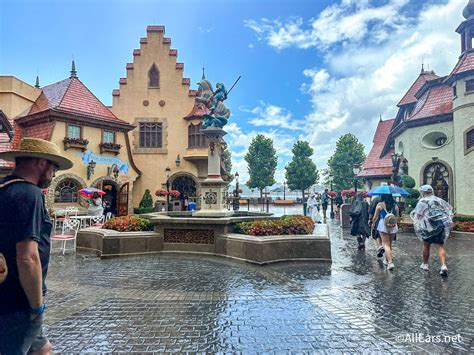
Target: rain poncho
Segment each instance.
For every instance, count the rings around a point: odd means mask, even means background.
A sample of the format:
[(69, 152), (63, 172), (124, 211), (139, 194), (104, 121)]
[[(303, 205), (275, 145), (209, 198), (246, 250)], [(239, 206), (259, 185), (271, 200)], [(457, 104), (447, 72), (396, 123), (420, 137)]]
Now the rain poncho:
[(356, 200), (353, 201), (350, 211), (351, 221), (351, 235), (356, 236), (362, 235), (366, 237), (370, 235), (370, 230), (368, 224), (368, 212), (369, 206), (367, 202), (363, 198), (361, 193), (359, 193)]
[(444, 242), (448, 237), (453, 224), (452, 217), (452, 207), (447, 202), (433, 195), (431, 196), (423, 197), (418, 202), (415, 209), (411, 212), (410, 216), (413, 221), (415, 232), (419, 239), (423, 240), (427, 240), (441, 234), (444, 238)]
[(319, 213), (318, 208), (318, 202), (315, 196), (312, 196), (308, 199), (307, 204), (308, 210), (308, 214), (312, 219), (314, 223), (318, 223), (322, 222), (322, 219)]

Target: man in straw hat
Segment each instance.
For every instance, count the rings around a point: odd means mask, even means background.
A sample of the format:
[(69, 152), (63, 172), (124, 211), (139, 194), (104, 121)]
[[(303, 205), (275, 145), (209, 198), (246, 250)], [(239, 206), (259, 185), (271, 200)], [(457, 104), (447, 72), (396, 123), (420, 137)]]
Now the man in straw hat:
[(12, 173), (0, 182), (0, 255), (3, 255), (4, 267), (0, 269), (5, 271), (0, 277), (0, 353), (9, 354), (22, 354), (31, 353), (46, 354), (51, 353), (52, 348), (50, 343), (43, 333), (42, 324), (45, 307), (43, 299), (46, 290), (45, 281), (49, 261), (51, 224), (45, 205), (44, 197), (41, 190), (49, 186), (57, 170), (65, 170), (71, 168), (73, 164), (70, 160), (62, 156), (58, 146), (45, 140), (33, 138), (24, 138), (16, 151), (0, 152), (0, 159), (14, 161), (16, 165)]

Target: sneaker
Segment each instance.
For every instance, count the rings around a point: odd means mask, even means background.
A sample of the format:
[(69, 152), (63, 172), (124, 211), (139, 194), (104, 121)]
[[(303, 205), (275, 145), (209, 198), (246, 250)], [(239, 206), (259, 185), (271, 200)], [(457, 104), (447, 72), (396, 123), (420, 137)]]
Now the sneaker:
[(384, 246), (379, 246), (377, 250), (377, 257), (380, 258), (382, 257), (385, 252), (384, 248), (382, 247)]
[(427, 264), (423, 263), (420, 265), (420, 269), (424, 271), (429, 271), (429, 265), (426, 263)]
[(387, 268), (387, 270), (391, 270), (395, 268), (395, 266), (393, 262), (389, 262), (391, 263), (388, 263)]
[(383, 259), (383, 265), (387, 266), (388, 264), (387, 260), (385, 259)]
[(446, 265), (442, 265), (441, 267), (440, 274), (442, 276), (448, 276), (448, 270)]

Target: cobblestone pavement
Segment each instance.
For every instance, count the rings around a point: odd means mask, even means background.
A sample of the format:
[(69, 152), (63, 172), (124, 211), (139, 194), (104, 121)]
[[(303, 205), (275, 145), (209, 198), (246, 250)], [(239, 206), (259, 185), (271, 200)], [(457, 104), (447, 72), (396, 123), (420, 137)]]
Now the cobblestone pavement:
[[(258, 352), (391, 353), (451, 353), (474, 352), (474, 332), (473, 241), (451, 240), (447, 243), (449, 277), (444, 279), (439, 276), (439, 261), (434, 257), (429, 273), (420, 271), (420, 242), (412, 235), (400, 235), (394, 249), (396, 270), (386, 271), (374, 255), (376, 249), (371, 242), (365, 252), (356, 251), (356, 241), (334, 223), (330, 225), (333, 256), (333, 264), (309, 263), (282, 263), (264, 266), (258, 266), (222, 258), (179, 254), (131, 257), (102, 260), (87, 254), (53, 256), (48, 279), (49, 292), (47, 299), (46, 330), (56, 352)], [(426, 336), (433, 336), (429, 343)]]

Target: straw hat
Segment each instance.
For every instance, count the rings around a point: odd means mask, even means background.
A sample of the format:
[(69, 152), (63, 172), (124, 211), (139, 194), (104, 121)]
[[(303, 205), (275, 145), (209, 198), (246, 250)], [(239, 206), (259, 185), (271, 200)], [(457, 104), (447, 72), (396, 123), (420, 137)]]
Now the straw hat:
[(0, 152), (0, 158), (9, 161), (15, 161), (15, 158), (20, 157), (29, 157), (46, 159), (52, 162), (58, 166), (60, 171), (70, 169), (73, 165), (72, 161), (62, 156), (59, 147), (53, 143), (42, 139), (34, 138), (23, 138), (21, 141), (17, 150), (8, 151), (4, 152)]

